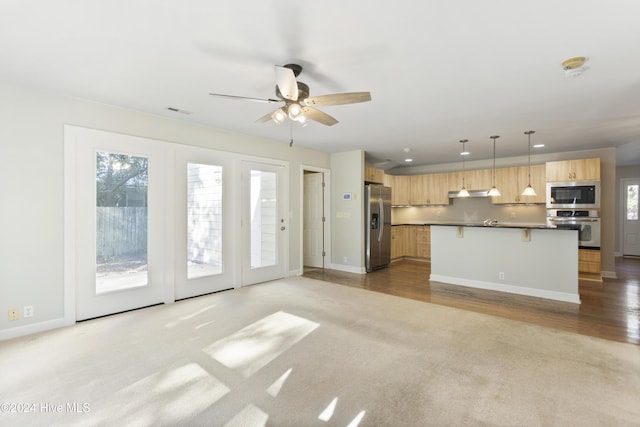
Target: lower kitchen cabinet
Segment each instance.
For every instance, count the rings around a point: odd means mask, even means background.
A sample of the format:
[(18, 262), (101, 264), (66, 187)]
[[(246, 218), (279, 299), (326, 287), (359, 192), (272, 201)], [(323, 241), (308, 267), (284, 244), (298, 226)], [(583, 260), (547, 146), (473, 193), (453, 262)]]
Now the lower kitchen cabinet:
[(430, 227), (423, 225), (398, 225), (391, 228), (391, 259), (398, 259), (407, 257), (412, 258), (430, 259), (431, 248), (430, 245)]
[(601, 273), (601, 254), (599, 250), (579, 249), (578, 254), (578, 269), (580, 273), (592, 273), (597, 274)]

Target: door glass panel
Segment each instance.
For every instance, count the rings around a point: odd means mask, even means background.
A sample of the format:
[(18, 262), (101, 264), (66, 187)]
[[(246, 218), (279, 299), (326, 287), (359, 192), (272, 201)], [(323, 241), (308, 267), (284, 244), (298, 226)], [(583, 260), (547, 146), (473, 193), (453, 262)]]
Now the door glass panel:
[(148, 158), (108, 152), (96, 152), (96, 293), (100, 293), (143, 286), (148, 284), (147, 255), (148, 210), (147, 205), (148, 181)]
[(638, 205), (639, 197), (639, 185), (634, 184), (632, 185), (627, 185), (627, 193), (626, 212), (626, 216), (627, 220), (639, 220), (639, 209)]
[(222, 166), (188, 163), (187, 168), (187, 261), (188, 265), (187, 272), (188, 279), (218, 274), (222, 273)]
[(251, 215), (251, 268), (257, 268), (275, 265), (277, 261), (277, 186), (277, 173), (251, 169), (251, 180), (250, 201)]

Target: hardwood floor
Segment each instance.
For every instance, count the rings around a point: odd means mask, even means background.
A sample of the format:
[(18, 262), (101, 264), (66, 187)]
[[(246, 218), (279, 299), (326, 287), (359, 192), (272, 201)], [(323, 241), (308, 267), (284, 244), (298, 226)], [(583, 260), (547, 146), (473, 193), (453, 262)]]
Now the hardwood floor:
[(367, 274), (356, 274), (324, 269), (305, 268), (303, 276), (344, 285), (487, 314), (620, 342), (640, 345), (640, 258), (616, 258), (616, 279), (606, 279), (602, 282), (579, 280), (581, 305), (493, 291), (484, 290), (429, 281), (430, 263), (407, 260), (393, 262), (390, 267)]

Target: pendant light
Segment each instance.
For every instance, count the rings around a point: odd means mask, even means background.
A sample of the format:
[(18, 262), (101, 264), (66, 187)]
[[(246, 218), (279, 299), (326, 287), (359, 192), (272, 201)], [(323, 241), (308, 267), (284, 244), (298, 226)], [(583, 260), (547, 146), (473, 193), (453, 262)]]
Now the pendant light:
[(496, 188), (495, 183), (495, 158), (496, 160), (495, 149), (496, 139), (500, 137), (498, 135), (490, 136), (490, 137), (493, 141), (493, 158), (492, 179), (492, 186), (488, 193), (488, 196), (494, 197), (495, 196), (499, 196), (501, 195), (500, 191)]
[(531, 177), (531, 141), (530, 143), (531, 134), (535, 133), (535, 131), (531, 130), (523, 133), (528, 136), (528, 184), (522, 193), (523, 196), (536, 196), (536, 193), (532, 186), (530, 181)]
[(465, 143), (469, 141), (466, 139), (460, 141), (461, 144), (462, 142), (462, 153), (461, 151), (462, 159), (462, 187), (458, 194), (458, 197), (470, 197), (469, 193), (465, 187), (465, 157), (468, 153), (465, 150)]

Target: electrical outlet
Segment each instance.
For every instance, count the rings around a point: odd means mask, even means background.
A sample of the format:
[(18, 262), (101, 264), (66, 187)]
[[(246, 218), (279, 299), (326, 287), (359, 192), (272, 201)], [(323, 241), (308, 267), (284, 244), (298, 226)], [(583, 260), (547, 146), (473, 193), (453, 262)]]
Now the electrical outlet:
[(23, 307), (23, 317), (26, 318), (33, 317), (34, 313), (33, 307), (32, 305), (28, 305)]
[(499, 280), (505, 280), (505, 276), (504, 272), (499, 272)]
[(19, 319), (19, 310), (17, 309), (9, 309), (8, 314), (8, 320), (10, 321), (14, 321)]

